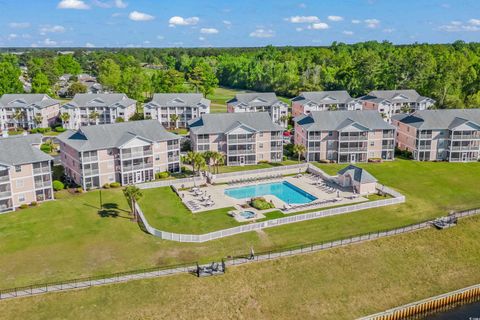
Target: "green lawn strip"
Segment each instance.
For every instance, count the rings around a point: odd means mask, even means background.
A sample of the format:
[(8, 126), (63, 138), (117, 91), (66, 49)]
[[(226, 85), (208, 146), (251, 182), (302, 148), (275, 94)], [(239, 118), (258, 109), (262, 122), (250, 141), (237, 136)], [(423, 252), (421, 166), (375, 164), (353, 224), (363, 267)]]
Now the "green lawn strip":
[[(430, 229), (315, 253), (229, 268), (224, 276), (195, 279), (191, 274), (136, 281), (62, 293), (49, 294), (28, 298), (0, 301), (2, 316), (6, 319), (30, 319), (34, 314), (37, 319), (131, 319), (156, 318), (160, 315), (166, 315), (170, 318), (198, 319), (203, 318), (230, 318), (234, 313), (250, 319), (262, 318), (283, 319), (353, 319), (479, 283), (480, 279), (478, 268), (480, 261), (480, 216), (460, 221), (457, 227), (441, 231)], [(224, 297), (221, 303), (211, 303), (219, 297)]]
[(289, 160), (285, 160), (285, 161), (274, 163), (260, 163), (255, 165), (235, 166), (220, 166), (219, 169), (219, 173), (225, 173), (236, 172), (253, 170), (270, 168), (283, 166), (287, 165), (298, 164), (298, 162), (297, 161)]

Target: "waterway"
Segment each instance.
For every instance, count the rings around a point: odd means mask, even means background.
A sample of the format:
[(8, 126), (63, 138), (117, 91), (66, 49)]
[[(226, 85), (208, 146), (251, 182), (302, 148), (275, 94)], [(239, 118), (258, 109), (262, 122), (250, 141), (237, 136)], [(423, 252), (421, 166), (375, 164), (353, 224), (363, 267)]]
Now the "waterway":
[(427, 317), (423, 319), (428, 320), (480, 320), (480, 302), (470, 304), (461, 306), (457, 308), (450, 310), (446, 312), (435, 314)]

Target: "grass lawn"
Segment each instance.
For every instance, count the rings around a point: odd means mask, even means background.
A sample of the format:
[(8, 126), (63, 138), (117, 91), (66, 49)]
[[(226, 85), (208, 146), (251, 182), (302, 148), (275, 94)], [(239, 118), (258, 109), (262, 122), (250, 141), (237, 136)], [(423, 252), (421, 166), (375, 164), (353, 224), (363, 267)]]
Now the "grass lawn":
[(235, 166), (220, 166), (219, 169), (219, 173), (225, 173), (243, 171), (262, 169), (275, 167), (287, 165), (298, 164), (298, 161), (290, 160), (286, 160), (281, 162), (275, 163), (260, 163), (255, 165)]
[[(407, 203), (393, 206), (297, 223), (238, 235), (200, 244), (192, 244), (164, 241), (144, 233), (128, 219), (128, 206), (120, 189), (102, 190), (103, 203), (111, 203), (112, 213), (118, 212), (119, 216), (98, 215), (99, 192), (95, 191), (42, 204), (38, 207), (0, 215), (0, 275), (0, 288), (26, 285), (35, 282), (54, 281), (184, 262), (209, 261), (230, 255), (247, 254), (253, 245), (256, 252), (314, 242), (329, 241), (357, 234), (392, 228), (446, 214), (451, 210), (457, 210), (480, 207), (480, 189), (477, 184), (480, 173), (480, 163), (426, 163), (398, 160), (394, 162), (364, 165), (382, 183), (395, 188), (406, 195)], [(156, 196), (159, 209), (168, 198)], [(338, 167), (320, 165), (324, 170), (335, 171)]]
[(187, 128), (178, 128), (176, 129), (167, 129), (167, 131), (168, 131), (175, 134), (182, 135), (187, 135), (189, 132)]
[(11, 319), (50, 319), (54, 318), (71, 319), (202, 319), (206, 318), (221, 319), (351, 319), (381, 311), (400, 305), (468, 286), (480, 282), (478, 267), (480, 260), (480, 217), (460, 221), (457, 227), (441, 231), (432, 229), (316, 253), (230, 268), (224, 276), (199, 278), (190, 275), (183, 275), (124, 283), (62, 293), (48, 294), (30, 298), (1, 301), (2, 318)]

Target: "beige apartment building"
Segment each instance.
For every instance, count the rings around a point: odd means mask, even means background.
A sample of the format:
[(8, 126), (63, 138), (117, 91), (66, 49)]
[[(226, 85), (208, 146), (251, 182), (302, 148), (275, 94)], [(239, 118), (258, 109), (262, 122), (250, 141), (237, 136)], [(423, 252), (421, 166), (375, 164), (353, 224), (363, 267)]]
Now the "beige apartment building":
[(276, 94), (272, 92), (268, 92), (264, 93), (239, 93), (235, 95), (235, 97), (227, 102), (227, 113), (235, 113), (268, 112), (273, 122), (286, 127), (287, 123), (286, 118), (288, 115), (288, 104), (285, 103), (277, 98)]
[(384, 121), (379, 113), (375, 111), (317, 111), (312, 112), (308, 115), (302, 115), (294, 119), (295, 125), (295, 144), (301, 144), (306, 147), (305, 158), (308, 161), (322, 161), (327, 160), (342, 163), (366, 162), (370, 160), (394, 160), (395, 134), (395, 127)]
[(153, 180), (156, 172), (180, 172), (180, 137), (168, 132), (157, 120), (145, 120), (143, 121), (134, 121), (121, 123), (82, 127), (77, 131), (68, 130), (57, 137), (60, 142), (61, 161), (65, 169), (65, 173), (72, 181), (86, 189), (98, 188), (108, 183), (119, 182), (123, 185), (135, 184)]
[(17, 127), (26, 129), (43, 128), (53, 125), (58, 118), (60, 105), (59, 101), (51, 98), (45, 94), (4, 94), (0, 99), (0, 131), (5, 131), (11, 128)]
[[(204, 98), (202, 94), (192, 93), (160, 93), (158, 94), (154, 94), (152, 101), (144, 105), (144, 115), (145, 119), (157, 119), (164, 127), (186, 128), (189, 121), (198, 117), (204, 114), (210, 113), (210, 100)], [(176, 115), (176, 119), (172, 117)]]
[(358, 99), (352, 98), (348, 92), (344, 90), (340, 91), (328, 91), (306, 92), (302, 92), (296, 97), (292, 99), (292, 116), (295, 117), (315, 111), (325, 111), (348, 110), (362, 110), (362, 104)]
[(448, 109), (444, 110), (429, 110), (417, 111), (410, 115), (395, 115), (392, 119), (392, 123), (397, 129), (397, 148), (412, 152), (414, 160), (423, 161), (439, 161), (462, 162), (478, 161), (480, 158), (480, 109)]
[(41, 142), (42, 136), (38, 134), (16, 136), (0, 138), (0, 213), (11, 211), (24, 204), (30, 204), (33, 202), (40, 202), (53, 199), (51, 165), (53, 158), (43, 152), (39, 148)]
[(61, 113), (66, 113), (70, 115), (69, 120), (64, 124), (65, 128), (75, 130), (83, 126), (103, 124), (109, 124), (128, 121), (136, 112), (136, 100), (130, 99), (126, 95), (121, 93), (101, 94), (76, 94), (72, 100), (61, 107)]
[(261, 112), (253, 113), (244, 113), (206, 114), (189, 122), (190, 134), (192, 148), (194, 152), (217, 151), (223, 153), (226, 158), (225, 164), (230, 166), (239, 165), (249, 165), (256, 164), (261, 161), (274, 162), (282, 161), (283, 153), (283, 127), (272, 122), (270, 115), (266, 112)]

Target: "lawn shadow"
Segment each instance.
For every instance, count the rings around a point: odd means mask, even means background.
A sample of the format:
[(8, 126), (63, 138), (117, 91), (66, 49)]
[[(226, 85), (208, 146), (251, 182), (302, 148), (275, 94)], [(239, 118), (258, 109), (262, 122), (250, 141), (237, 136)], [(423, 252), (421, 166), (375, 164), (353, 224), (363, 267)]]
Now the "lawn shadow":
[(122, 218), (129, 219), (131, 218), (128, 216), (123, 216), (119, 214), (122, 212), (129, 213), (129, 211), (122, 209), (120, 209), (116, 203), (106, 203), (102, 205), (102, 209), (96, 206), (90, 204), (84, 203), (84, 205), (92, 208), (96, 209), (99, 216), (103, 218), (104, 217), (109, 217), (116, 218), (118, 217)]

